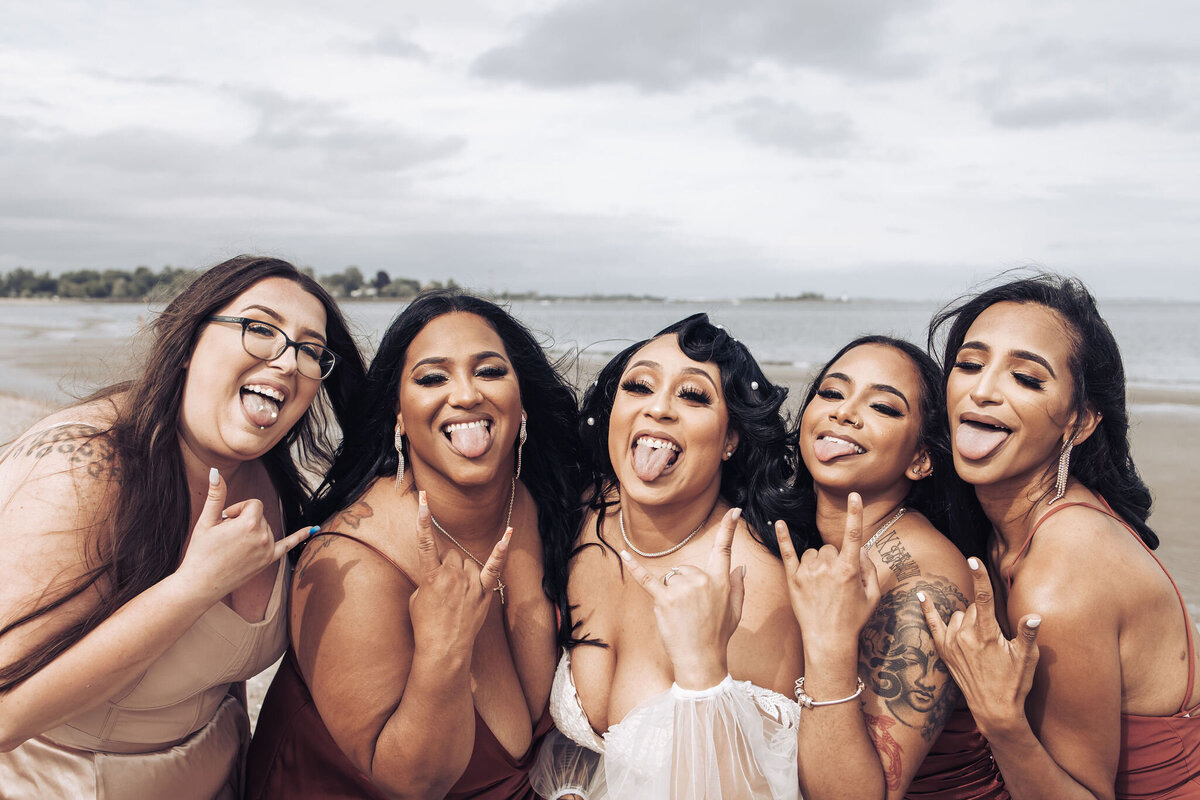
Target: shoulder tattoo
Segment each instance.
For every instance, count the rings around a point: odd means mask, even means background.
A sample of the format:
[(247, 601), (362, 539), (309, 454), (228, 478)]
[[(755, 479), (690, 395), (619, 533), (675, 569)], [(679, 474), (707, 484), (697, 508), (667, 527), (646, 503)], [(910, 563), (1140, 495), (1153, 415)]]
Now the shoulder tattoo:
[(919, 566), (904, 546), (898, 534), (897, 530), (893, 528), (884, 535), (876, 544), (875, 548), (885, 564), (896, 576), (897, 581), (902, 581), (920, 574)]
[(341, 537), (335, 536), (318, 534), (314, 539), (306, 544), (298, 559), (295, 576), (297, 580), (303, 580), (309, 567), (316, 558), (317, 554), (334, 544)]
[(121, 476), (115, 450), (106, 432), (88, 424), (77, 423), (57, 426), (38, 431), (23, 441), (17, 443), (13, 451), (13, 457), (23, 457), (38, 461), (57, 456), (66, 459), (70, 469), (83, 468), (90, 477), (99, 480), (119, 480)]
[(903, 765), (902, 756), (903, 752), (902, 748), (889, 731), (896, 723), (893, 718), (883, 715), (872, 715), (864, 712), (868, 733), (871, 740), (880, 756), (888, 790), (897, 791), (901, 788), (901, 780)]
[(359, 500), (335, 516), (335, 520), (339, 526), (341, 525), (353, 529), (358, 529), (362, 521), (373, 516), (374, 512), (370, 505), (365, 500)]
[(954, 610), (967, 607), (966, 597), (951, 581), (939, 576), (929, 576), (893, 589), (883, 597), (860, 635), (859, 670), (867, 685), (882, 701), (895, 719), (905, 726), (917, 729), (925, 740), (932, 741), (941, 730), (958, 701), (958, 692), (946, 665), (938, 656), (916, 596), (918, 591), (923, 591), (945, 620)]

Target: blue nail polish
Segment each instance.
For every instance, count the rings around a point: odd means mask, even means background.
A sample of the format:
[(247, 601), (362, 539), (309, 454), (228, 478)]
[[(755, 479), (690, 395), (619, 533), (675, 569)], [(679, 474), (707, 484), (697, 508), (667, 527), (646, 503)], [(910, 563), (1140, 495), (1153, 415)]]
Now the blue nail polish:
[(308, 533), (310, 537), (318, 533), (321, 529), (319, 525), (315, 525), (310, 528)]

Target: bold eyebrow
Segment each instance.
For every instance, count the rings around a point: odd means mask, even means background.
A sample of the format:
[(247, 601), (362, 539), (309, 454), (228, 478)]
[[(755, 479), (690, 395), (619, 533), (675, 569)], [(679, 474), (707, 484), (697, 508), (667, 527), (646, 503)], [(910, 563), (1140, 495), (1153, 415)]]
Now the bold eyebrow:
[[(878, 383), (868, 385), (871, 390), (893, 394), (899, 398), (904, 404), (907, 410), (911, 411), (911, 407), (905, 395), (900, 391), (891, 385)], [(851, 378), (843, 373), (834, 372), (825, 374), (826, 379), (832, 378), (853, 384)]]
[[(1057, 375), (1047, 360), (1041, 356), (1031, 351), (1018, 349), (1009, 351), (1008, 355), (1013, 358), (1033, 362), (1038, 364), (1045, 368), (1053, 378), (1057, 378)], [(986, 353), (990, 351), (990, 347), (981, 342), (975, 341), (965, 342), (960, 346), (959, 350), (978, 350)]]
[[(410, 371), (410, 373), (424, 365), (430, 364), (439, 366), (448, 363), (451, 359), (446, 356), (432, 356), (420, 360), (414, 364)], [(498, 352), (488, 350), (474, 354), (471, 358), (475, 363), (491, 358), (499, 358), (507, 364), (508, 360), (503, 354)]]
[[(252, 304), (243, 308), (243, 313), (250, 310), (257, 310), (269, 316), (277, 322), (282, 324), (284, 320), (277, 312), (270, 308), (259, 304)], [(299, 335), (317, 339), (322, 343), (326, 343), (326, 339), (323, 334), (310, 328), (304, 328), (300, 330)]]
[[(719, 389), (718, 385), (707, 372), (698, 367), (685, 367), (680, 371), (685, 374), (702, 376), (712, 385), (714, 389)], [(629, 365), (625, 372), (627, 373), (638, 367), (646, 367), (662, 371), (662, 365), (657, 362), (643, 359)]]

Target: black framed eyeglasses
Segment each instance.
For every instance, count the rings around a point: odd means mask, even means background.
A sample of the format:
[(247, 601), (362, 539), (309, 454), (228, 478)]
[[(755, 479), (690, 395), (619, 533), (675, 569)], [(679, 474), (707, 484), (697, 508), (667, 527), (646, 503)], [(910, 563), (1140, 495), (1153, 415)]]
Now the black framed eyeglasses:
[(295, 348), (298, 373), (309, 378), (323, 381), (330, 374), (336, 365), (338, 357), (335, 353), (318, 343), (294, 341), (283, 331), (273, 324), (245, 317), (212, 315), (206, 321), (237, 324), (241, 326), (243, 348), (251, 356), (266, 361), (271, 361), (281, 356), (290, 347)]

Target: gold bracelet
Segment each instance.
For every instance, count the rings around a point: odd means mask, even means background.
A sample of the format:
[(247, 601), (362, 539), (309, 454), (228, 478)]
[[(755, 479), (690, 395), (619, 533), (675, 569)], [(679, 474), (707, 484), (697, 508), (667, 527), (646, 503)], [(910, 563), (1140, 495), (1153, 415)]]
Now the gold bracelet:
[(804, 691), (804, 684), (805, 678), (801, 677), (795, 681), (795, 692), (798, 703), (809, 709), (821, 706), (826, 706), (844, 703), (855, 699), (861, 695), (865, 687), (863, 680), (859, 676), (857, 679), (857, 687), (854, 693), (846, 697), (840, 699), (825, 701), (816, 701)]

